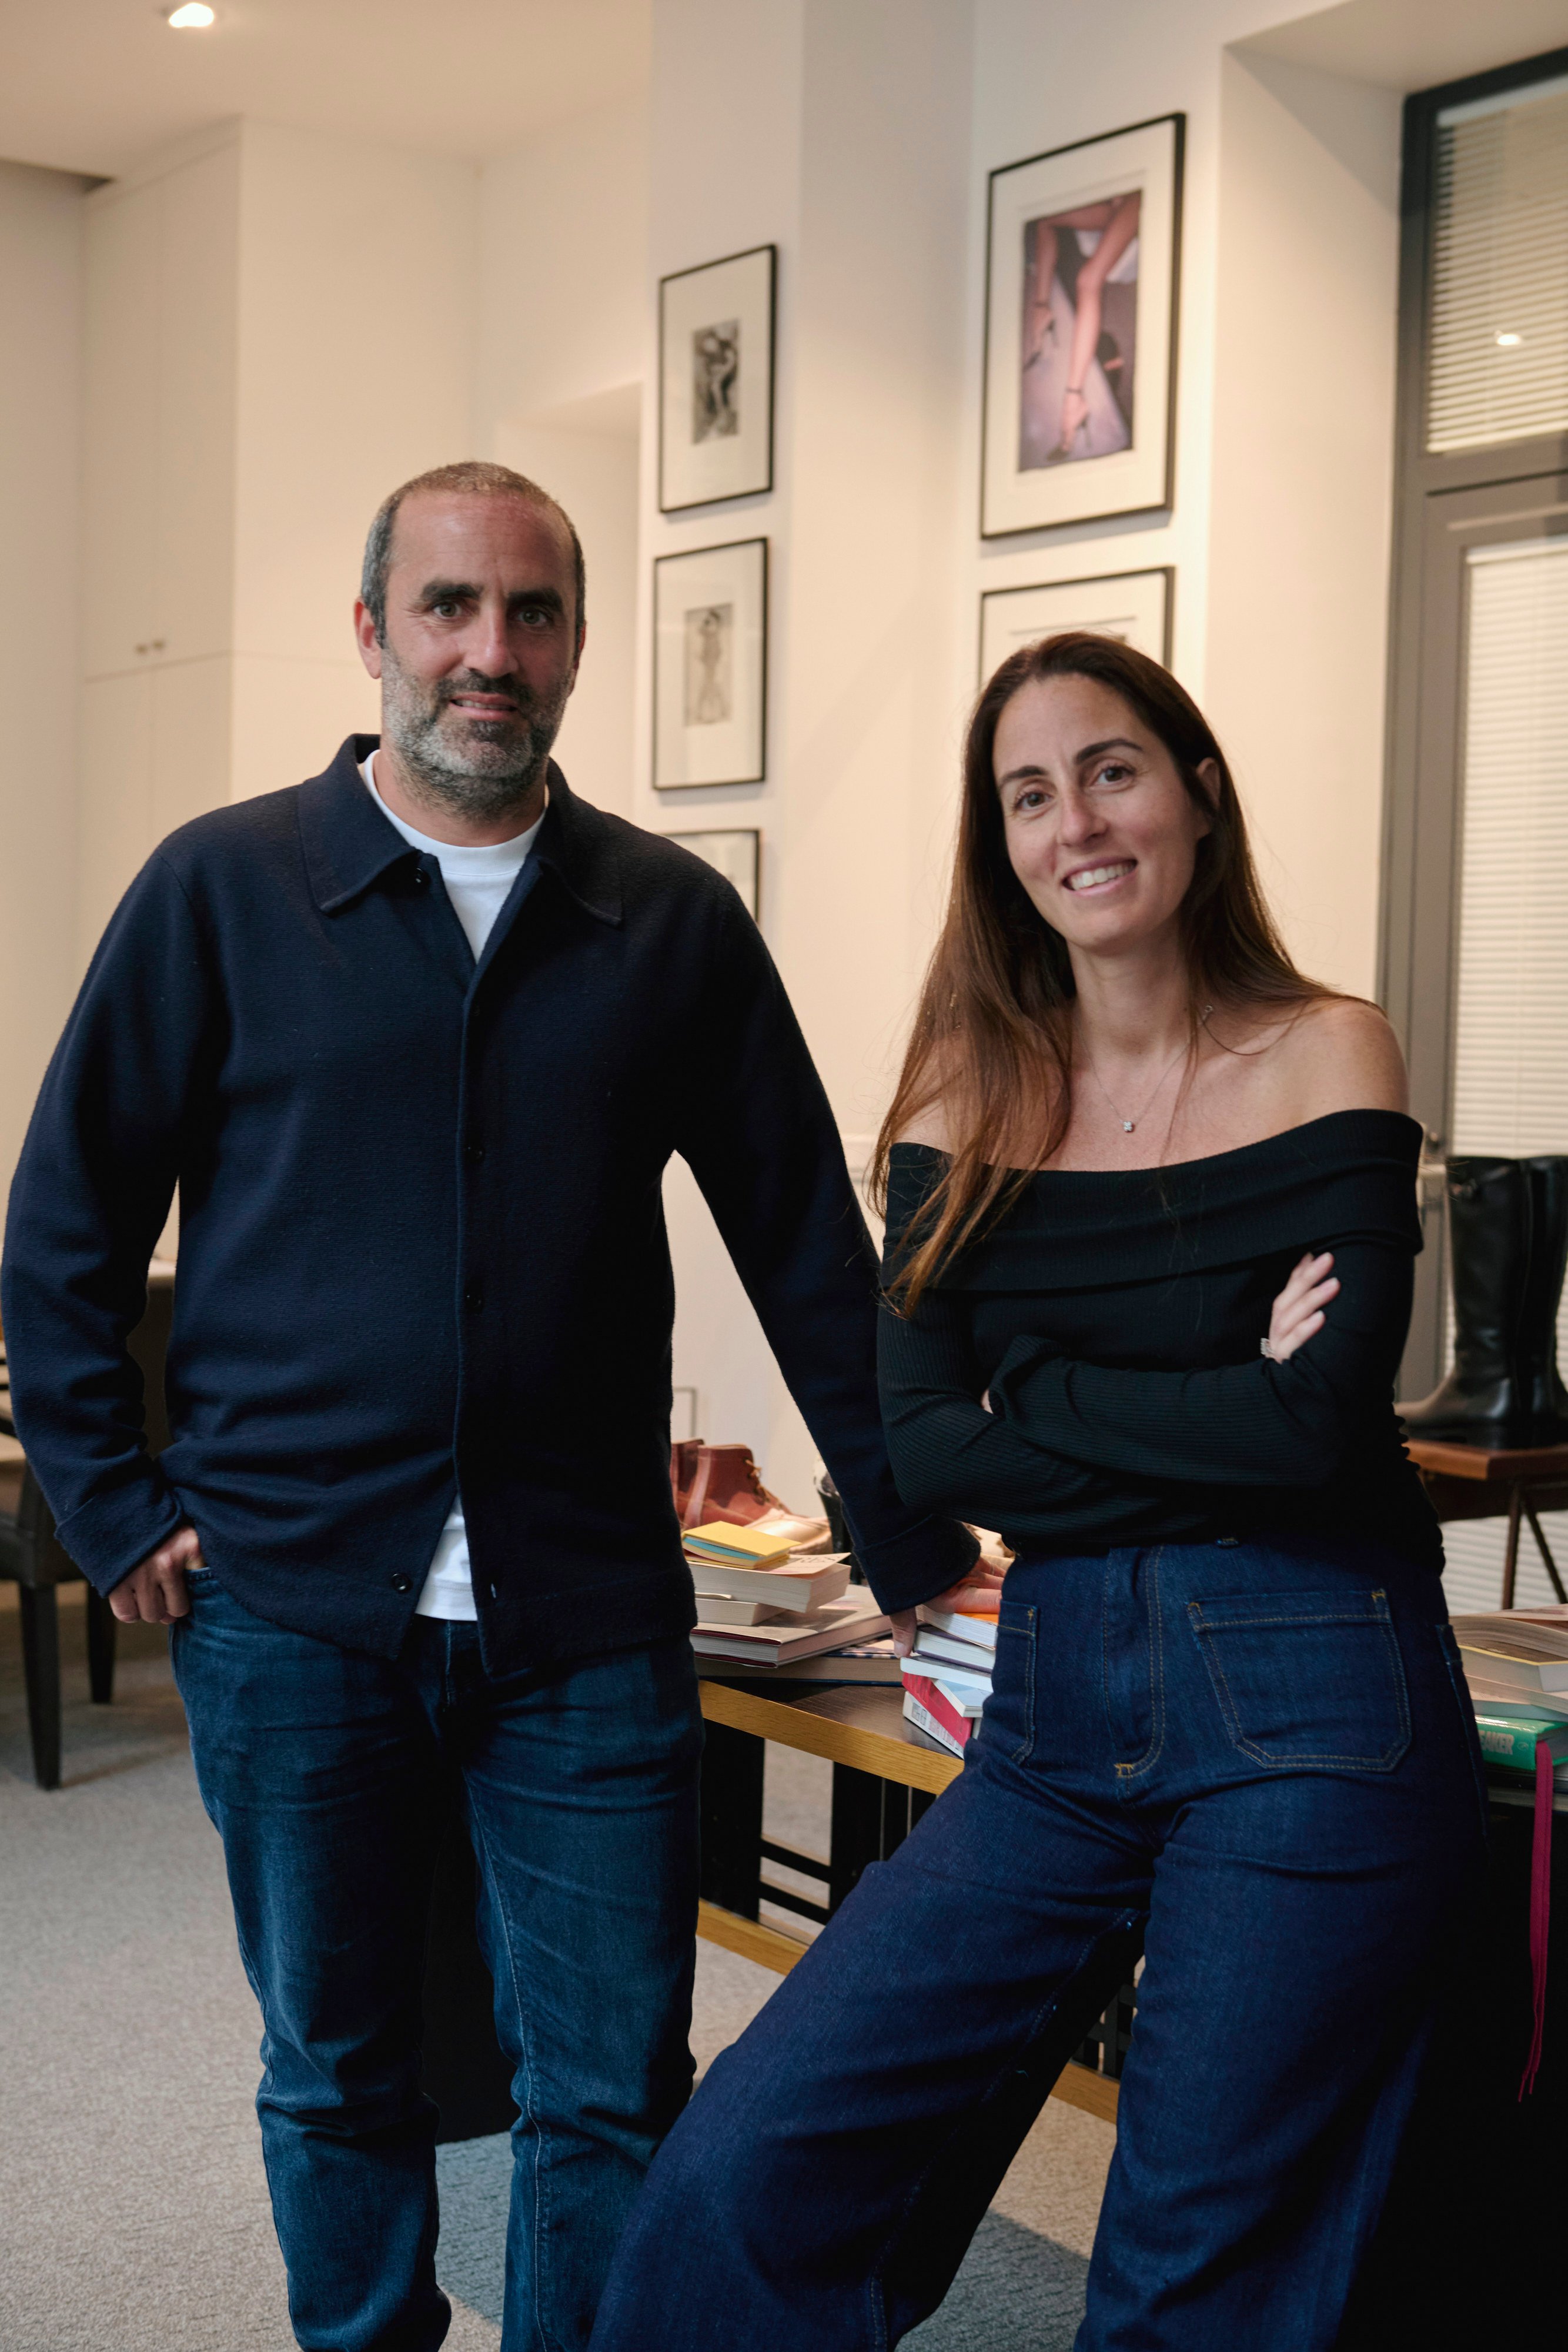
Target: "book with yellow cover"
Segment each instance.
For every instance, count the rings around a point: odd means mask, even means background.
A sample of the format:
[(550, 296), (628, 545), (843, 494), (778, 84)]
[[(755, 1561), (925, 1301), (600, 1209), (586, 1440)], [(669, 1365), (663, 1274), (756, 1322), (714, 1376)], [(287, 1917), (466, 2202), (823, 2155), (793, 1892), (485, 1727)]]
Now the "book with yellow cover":
[(723, 1522), (708, 1524), (682, 1532), (683, 1548), (697, 1557), (751, 1567), (770, 1566), (787, 1561), (792, 1554), (792, 1544), (771, 1532), (743, 1526), (732, 1526)]

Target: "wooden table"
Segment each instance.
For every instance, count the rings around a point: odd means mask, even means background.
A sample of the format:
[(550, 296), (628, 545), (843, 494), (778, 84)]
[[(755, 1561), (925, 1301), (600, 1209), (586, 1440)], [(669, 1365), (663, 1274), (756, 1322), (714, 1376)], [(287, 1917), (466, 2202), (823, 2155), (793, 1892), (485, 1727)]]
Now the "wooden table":
[[(783, 1974), (807, 1949), (808, 1939), (759, 1919), (763, 1901), (824, 1925), (871, 1864), (890, 1855), (962, 1768), (960, 1761), (904, 1720), (901, 1687), (888, 1684), (829, 1686), (729, 1671), (704, 1660), (699, 1688), (706, 1731), (702, 1782), (702, 1874), (698, 1935)], [(804, 1853), (769, 1841), (762, 1833), (765, 1744), (769, 1741), (828, 1759), (833, 1766), (830, 1851), (826, 1857)], [(1120, 2074), (1130, 2038), (1136, 1993), (1124, 1985), (1053, 2088), (1052, 2095), (1114, 2123)], [(821, 1882), (826, 1899), (818, 1903), (763, 1875), (768, 1863)]]
[(1439, 1521), (1507, 1516), (1508, 1525), (1500, 1608), (1513, 1608), (1521, 1521), (1527, 1521), (1558, 1601), (1568, 1603), (1568, 1594), (1541, 1527), (1539, 1512), (1568, 1507), (1568, 1446), (1490, 1450), (1477, 1445), (1416, 1440), (1407, 1441), (1408, 1455), (1421, 1472)]

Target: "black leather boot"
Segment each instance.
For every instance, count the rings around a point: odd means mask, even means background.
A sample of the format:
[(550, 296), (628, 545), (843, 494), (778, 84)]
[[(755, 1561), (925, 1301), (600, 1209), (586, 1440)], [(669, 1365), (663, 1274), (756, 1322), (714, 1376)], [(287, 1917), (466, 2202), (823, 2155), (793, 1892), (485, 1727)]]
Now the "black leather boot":
[(1521, 1372), (1535, 1445), (1568, 1444), (1568, 1391), (1559, 1375), (1556, 1353), (1557, 1319), (1568, 1256), (1568, 1158), (1554, 1156), (1530, 1159), (1523, 1163), (1531, 1191), (1531, 1240), (1520, 1338)]
[(1448, 1234), (1456, 1323), (1454, 1368), (1437, 1390), (1423, 1401), (1396, 1407), (1411, 1437), (1500, 1448), (1534, 1443), (1531, 1394), (1521, 1351), (1531, 1267), (1532, 1187), (1525, 1162), (1506, 1159), (1452, 1158), (1447, 1169)]

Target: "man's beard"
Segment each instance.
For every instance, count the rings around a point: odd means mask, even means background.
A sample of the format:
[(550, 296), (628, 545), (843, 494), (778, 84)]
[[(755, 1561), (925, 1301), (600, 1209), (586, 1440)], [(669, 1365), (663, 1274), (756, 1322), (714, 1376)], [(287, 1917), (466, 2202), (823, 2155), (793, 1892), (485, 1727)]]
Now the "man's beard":
[[(432, 688), (410, 677), (383, 646), (382, 676), (383, 733), (415, 788), (453, 812), (486, 820), (499, 819), (522, 807), (540, 780), (564, 714), (570, 681), (549, 703), (541, 702), (516, 675), (500, 680), (468, 673), (443, 679)], [(453, 698), (464, 693), (508, 696), (516, 709), (506, 719), (486, 719), (449, 712)]]

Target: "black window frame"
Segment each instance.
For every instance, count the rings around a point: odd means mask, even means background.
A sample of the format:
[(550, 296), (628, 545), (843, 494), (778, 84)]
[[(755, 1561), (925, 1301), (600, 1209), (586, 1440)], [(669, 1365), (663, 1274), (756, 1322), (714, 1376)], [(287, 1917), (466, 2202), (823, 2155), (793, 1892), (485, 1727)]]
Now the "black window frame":
[[(1378, 993), (1410, 1065), (1412, 1108), (1427, 1139), (1421, 1203), (1427, 1242), (1400, 1392), (1416, 1396), (1433, 1388), (1444, 1369), (1444, 1243), (1438, 1165), (1451, 1135), (1461, 798), (1458, 764), (1463, 738), (1462, 680), (1451, 657), (1451, 616), (1436, 609), (1452, 594), (1434, 593), (1437, 501), (1455, 496), (1454, 519), (1484, 504), (1468, 494), (1488, 491), (1523, 512), (1552, 500), (1568, 471), (1568, 430), (1455, 453), (1430, 454), (1425, 449), (1430, 332), (1433, 207), (1438, 116), (1449, 108), (1568, 75), (1568, 46), (1410, 95), (1403, 115), (1394, 516), (1378, 968)], [(1434, 741), (1449, 747), (1433, 761)]]

